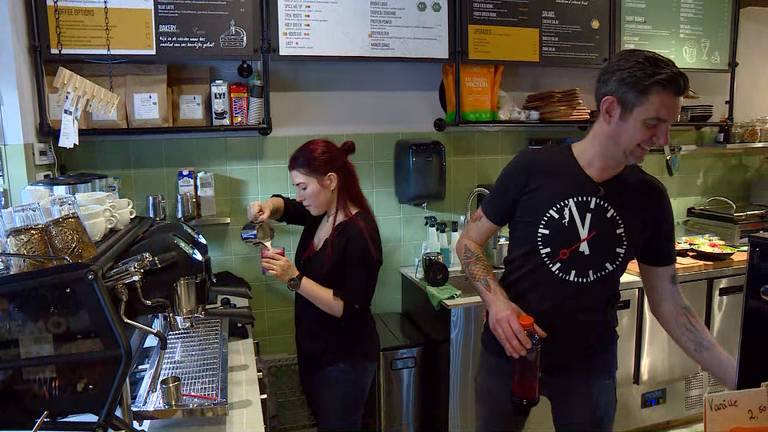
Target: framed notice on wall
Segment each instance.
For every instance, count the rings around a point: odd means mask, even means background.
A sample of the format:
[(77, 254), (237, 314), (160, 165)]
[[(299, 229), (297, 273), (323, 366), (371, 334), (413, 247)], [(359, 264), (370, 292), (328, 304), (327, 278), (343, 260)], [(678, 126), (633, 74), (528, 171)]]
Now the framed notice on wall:
[[(58, 27), (61, 37), (62, 54), (106, 54), (105, 11), (103, 0), (58, 0), (57, 5), (51, 0), (47, 0), (46, 7), (51, 54), (58, 54), (57, 40), (57, 14), (58, 16)], [(116, 55), (156, 55), (154, 12), (154, 0), (110, 0), (108, 11), (111, 52)]]
[(462, 18), (464, 52), (469, 60), (528, 62), (555, 65), (601, 65), (610, 55), (611, 0), (474, 0), (463, 3)]
[(452, 0), (304, 0), (277, 0), (275, 11), (279, 56), (320, 57), (363, 57), (449, 59), (450, 39), (449, 18)]
[(730, 59), (732, 30), (734, 7), (732, 0), (621, 0), (619, 15), (620, 36), (618, 49), (629, 49), (634, 48), (651, 50), (670, 58), (681, 68), (694, 69), (727, 70)]

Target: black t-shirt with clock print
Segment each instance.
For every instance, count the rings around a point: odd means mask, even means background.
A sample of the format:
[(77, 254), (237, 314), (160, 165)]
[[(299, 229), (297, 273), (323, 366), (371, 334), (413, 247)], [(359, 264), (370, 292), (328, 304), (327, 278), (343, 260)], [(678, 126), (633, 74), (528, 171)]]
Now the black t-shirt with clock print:
[[(641, 263), (653, 266), (666, 266), (675, 263), (673, 215), (667, 192), (663, 185), (636, 165), (628, 166), (614, 177), (602, 183), (596, 183), (582, 169), (569, 146), (558, 146), (539, 150), (523, 150), (504, 168), (488, 197), (483, 200), (482, 208), (488, 220), (499, 226), (508, 225), (510, 238), (504, 273), (500, 281), (510, 299), (528, 313), (549, 336), (543, 340), (542, 370), (551, 373), (575, 371), (579, 373), (604, 373), (616, 370), (617, 308), (620, 279), (629, 261), (636, 258)], [(504, 356), (504, 351), (486, 324), (482, 339), (483, 346), (492, 353)]]

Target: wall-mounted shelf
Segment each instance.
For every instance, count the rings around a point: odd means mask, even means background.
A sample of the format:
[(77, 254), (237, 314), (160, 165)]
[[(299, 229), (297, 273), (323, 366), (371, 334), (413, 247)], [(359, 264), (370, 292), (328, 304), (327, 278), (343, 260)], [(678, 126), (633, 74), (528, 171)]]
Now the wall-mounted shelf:
[(231, 55), (218, 51), (211, 54), (190, 55), (188, 51), (182, 50), (175, 54), (158, 49), (156, 55), (118, 55), (51, 54), (52, 45), (49, 37), (48, 8), (46, 0), (35, 0), (31, 5), (31, 24), (33, 28), (33, 40), (39, 123), (39, 133), (43, 136), (59, 136), (59, 131), (51, 127), (48, 119), (46, 79), (46, 65), (55, 65), (75, 63), (114, 64), (182, 64), (209, 63), (213, 61), (261, 61), (261, 71), (264, 103), (263, 118), (264, 124), (260, 126), (222, 126), (102, 129), (83, 129), (78, 131), (79, 136), (97, 136), (101, 138), (138, 136), (145, 138), (152, 135), (229, 136), (252, 136), (256, 134), (267, 136), (272, 132), (272, 125), (270, 103), (270, 75), (269, 68), (272, 49), (269, 34), (268, 20), (263, 18), (269, 16), (269, 2), (253, 0), (250, 4), (254, 6), (254, 21), (249, 37), (257, 44), (247, 50)]
[(518, 121), (501, 121), (479, 122), (468, 122), (450, 125), (446, 123), (444, 119), (440, 118), (435, 120), (434, 129), (440, 132), (452, 129), (527, 129), (550, 128), (577, 128), (585, 130), (593, 123), (589, 122), (569, 122), (565, 121), (559, 122), (548, 122), (530, 121), (526, 122)]
[[(253, 135), (257, 133), (265, 136), (270, 134), (272, 130), (270, 126), (207, 126), (205, 127), (169, 127), (147, 128), (129, 128), (107, 129), (83, 129), (79, 130), (79, 135), (83, 137), (88, 136), (111, 137), (120, 137), (140, 135), (194, 134), (219, 135), (225, 134), (228, 136), (240, 134), (245, 135)], [(55, 136), (59, 136), (59, 130), (51, 130)]]
[(715, 153), (727, 151), (743, 151), (753, 149), (764, 149), (768, 150), (768, 142), (756, 142), (754, 143), (739, 143), (721, 144), (709, 146), (686, 145), (678, 146), (676, 152), (680, 154), (690, 154), (695, 153), (699, 154), (708, 153)]
[[(451, 129), (476, 129), (480, 130), (513, 128), (522, 129), (557, 128), (576, 128), (584, 131), (594, 123), (591, 121), (578, 121), (580, 122), (566, 121), (543, 122), (535, 121), (500, 121), (478, 122), (464, 122), (457, 124), (447, 124), (443, 118), (437, 118), (434, 123), (435, 130), (441, 132)], [(675, 128), (691, 128), (698, 129), (712, 127), (719, 127), (727, 125), (725, 122), (682, 122), (671, 124)]]
[(207, 216), (202, 218), (193, 219), (187, 222), (189, 225), (196, 226), (226, 225), (230, 224), (231, 220), (230, 216)]

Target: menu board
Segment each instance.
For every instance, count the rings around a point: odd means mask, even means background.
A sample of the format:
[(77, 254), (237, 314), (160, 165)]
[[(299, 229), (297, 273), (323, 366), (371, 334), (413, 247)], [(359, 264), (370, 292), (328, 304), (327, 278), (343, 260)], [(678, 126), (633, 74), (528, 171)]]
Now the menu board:
[(732, 0), (622, 0), (620, 14), (620, 49), (637, 48), (651, 50), (670, 58), (681, 68), (706, 69), (727, 69), (730, 55), (731, 30), (733, 9)]
[[(51, 54), (58, 54), (57, 33), (57, 14), (61, 41), (62, 54), (106, 54), (105, 12), (103, 0), (59, 0), (55, 6), (54, 0), (47, 0), (46, 5), (48, 24), (48, 36), (51, 48)], [(113, 54), (122, 55), (154, 55), (156, 51), (155, 41), (154, 10), (153, 0), (110, 0), (108, 11), (110, 26), (110, 49)]]
[[(261, 31), (257, 23), (260, 16), (259, 0), (109, 0), (106, 9), (110, 30), (110, 47), (112, 55), (123, 56), (145, 55), (173, 59), (186, 59), (196, 57), (221, 57), (252, 58), (260, 44)], [(56, 8), (53, 0), (35, 0), (39, 8), (45, 7), (47, 14), (41, 14), (41, 28), (47, 28), (47, 34), (40, 35), (50, 46), (50, 55), (58, 55), (57, 36), (57, 10), (63, 55), (106, 55), (105, 13), (104, 0), (58, 0)]]
[(601, 64), (610, 54), (610, 0), (474, 0), (465, 4), (466, 30), (466, 51), (470, 60), (538, 62), (544, 64)]
[(336, 56), (359, 57), (429, 58), (447, 59), (449, 55), (448, 0), (277, 0), (277, 10), (279, 54), (283, 56)]
[(158, 53), (179, 56), (185, 55), (222, 57), (229, 56), (252, 56), (259, 44), (254, 26), (254, 0), (249, 0), (156, 0), (157, 39)]

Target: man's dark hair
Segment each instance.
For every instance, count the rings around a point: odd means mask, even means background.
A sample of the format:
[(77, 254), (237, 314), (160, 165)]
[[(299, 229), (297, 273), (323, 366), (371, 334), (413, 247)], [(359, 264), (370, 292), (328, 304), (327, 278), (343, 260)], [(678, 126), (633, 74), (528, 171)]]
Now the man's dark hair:
[(635, 108), (645, 102), (648, 96), (659, 90), (669, 92), (680, 98), (689, 91), (689, 81), (687, 75), (683, 72), (669, 59), (651, 51), (631, 49), (621, 51), (604, 66), (600, 72), (597, 81), (595, 96), (598, 109), (603, 98), (607, 96), (613, 96), (617, 98), (623, 117), (630, 114)]

